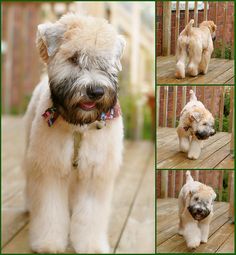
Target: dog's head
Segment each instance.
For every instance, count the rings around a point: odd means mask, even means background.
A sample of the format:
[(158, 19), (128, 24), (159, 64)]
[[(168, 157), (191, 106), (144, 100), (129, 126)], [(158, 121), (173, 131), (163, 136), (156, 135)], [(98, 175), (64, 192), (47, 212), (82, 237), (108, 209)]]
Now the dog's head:
[(198, 140), (205, 140), (214, 135), (216, 132), (214, 128), (214, 122), (215, 124), (214, 118), (210, 112), (206, 109), (204, 108), (194, 107), (188, 114), (188, 120), (187, 118), (188, 124), (188, 125), (191, 129), (192, 134), (196, 136)]
[(105, 20), (92, 17), (85, 17), (70, 13), (63, 16), (60, 20), (55, 23), (49, 23), (38, 25), (37, 41), (36, 41), (39, 52), (42, 59), (47, 65), (51, 95), (51, 99), (59, 114), (68, 122), (74, 124), (87, 124), (93, 122), (100, 116), (102, 112), (108, 112), (116, 104), (117, 98), (118, 81), (117, 79), (118, 73), (121, 69), (120, 59), (122, 55), (125, 44), (124, 38), (118, 34), (110, 24)]
[(205, 26), (209, 28), (213, 42), (216, 38), (216, 31), (217, 27), (214, 23), (213, 21), (204, 21), (200, 24), (200, 28), (201, 26)]
[(190, 213), (194, 219), (199, 221), (204, 219), (205, 218), (210, 214), (213, 209), (213, 201), (215, 200), (216, 196), (216, 194), (212, 188), (203, 184), (199, 187), (199, 189), (192, 191), (190, 191), (190, 199), (188, 209)]

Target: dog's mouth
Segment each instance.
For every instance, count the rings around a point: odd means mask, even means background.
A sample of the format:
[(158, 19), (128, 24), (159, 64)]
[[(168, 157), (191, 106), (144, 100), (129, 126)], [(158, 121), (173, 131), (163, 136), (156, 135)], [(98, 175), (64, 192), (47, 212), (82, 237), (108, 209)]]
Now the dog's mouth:
[(83, 110), (86, 111), (90, 111), (95, 109), (96, 107), (96, 103), (94, 102), (82, 102), (81, 104), (80, 102), (78, 106)]
[(210, 210), (206, 209), (205, 210), (201, 210), (201, 212), (199, 212), (192, 207), (190, 206), (189, 205), (188, 209), (190, 213), (195, 220), (200, 221), (204, 219), (210, 214)]

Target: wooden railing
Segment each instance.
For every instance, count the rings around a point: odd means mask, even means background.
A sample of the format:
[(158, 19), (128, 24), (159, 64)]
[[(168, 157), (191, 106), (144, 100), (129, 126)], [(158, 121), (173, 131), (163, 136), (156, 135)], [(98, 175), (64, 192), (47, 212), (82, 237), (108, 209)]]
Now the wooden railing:
[[(162, 28), (163, 34), (162, 53), (165, 57), (166, 56), (170, 55), (171, 49), (171, 26), (172, 8), (171, 10), (172, 2), (170, 1), (165, 1), (167, 2), (163, 2), (163, 30)], [(223, 58), (225, 54), (226, 38), (227, 29), (226, 28), (227, 22), (228, 2), (226, 1), (222, 3), (224, 3), (224, 7), (223, 8), (219, 8), (219, 4), (218, 2), (214, 2), (214, 10), (215, 10), (213, 19), (211, 16), (211, 18), (215, 23), (217, 26), (218, 22), (218, 18), (219, 12), (223, 12), (224, 17), (223, 21), (223, 25), (222, 44), (220, 45), (221, 49), (221, 55)], [(180, 9), (181, 11), (180, 5), (180, 1), (176, 1), (175, 22), (175, 36), (173, 37), (174, 41), (174, 45), (176, 45), (177, 39), (180, 32)], [(199, 24), (198, 1), (194, 1), (194, 26), (198, 26)], [(184, 24), (187, 25), (189, 21), (189, 2), (191, 1), (185, 1), (184, 10), (184, 14), (185, 20)], [(207, 20), (208, 18), (208, 1), (204, 1), (203, 20)], [(233, 56), (233, 51), (232, 54)]]
[[(228, 175), (228, 179), (227, 200), (225, 201), (229, 202), (229, 217), (234, 220), (234, 170), (194, 170), (190, 172), (194, 179), (212, 187), (217, 194), (216, 201), (222, 201), (223, 195), (223, 181), (224, 175)], [(186, 170), (157, 170), (157, 180), (156, 184), (157, 192), (157, 198), (177, 198), (181, 189), (185, 182), (185, 176)]]

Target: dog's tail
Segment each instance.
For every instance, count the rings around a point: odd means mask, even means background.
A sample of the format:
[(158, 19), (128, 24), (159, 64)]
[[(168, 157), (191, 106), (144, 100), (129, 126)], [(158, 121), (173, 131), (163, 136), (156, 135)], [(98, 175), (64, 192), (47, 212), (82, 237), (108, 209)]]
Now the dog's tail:
[(190, 97), (190, 101), (197, 101), (197, 98), (194, 91), (192, 90), (189, 91)]
[(194, 19), (191, 19), (188, 24), (187, 24), (185, 28), (185, 31), (188, 35), (191, 31), (194, 23)]
[(194, 181), (189, 170), (188, 172), (187, 170), (186, 175), (186, 183), (191, 182), (193, 182)]

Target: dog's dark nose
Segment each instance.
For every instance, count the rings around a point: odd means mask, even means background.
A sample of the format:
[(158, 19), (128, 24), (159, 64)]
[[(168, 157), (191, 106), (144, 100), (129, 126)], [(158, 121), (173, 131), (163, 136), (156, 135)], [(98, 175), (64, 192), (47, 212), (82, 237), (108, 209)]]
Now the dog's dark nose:
[(198, 214), (201, 214), (203, 210), (200, 208), (198, 208), (197, 211)]
[(195, 134), (196, 136), (199, 140), (203, 140), (209, 137), (208, 132), (204, 131), (199, 132), (198, 130)]
[(86, 90), (87, 95), (89, 98), (89, 99), (93, 100), (97, 100), (101, 98), (104, 94), (104, 89), (101, 87), (97, 87), (97, 86), (95, 87), (88, 87)]

